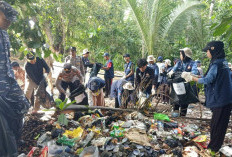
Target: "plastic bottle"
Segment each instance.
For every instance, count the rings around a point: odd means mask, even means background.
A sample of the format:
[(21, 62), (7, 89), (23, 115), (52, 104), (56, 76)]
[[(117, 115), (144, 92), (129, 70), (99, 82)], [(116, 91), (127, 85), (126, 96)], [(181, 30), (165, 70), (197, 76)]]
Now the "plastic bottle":
[(164, 131), (164, 124), (160, 121), (157, 122), (158, 130), (160, 131)]

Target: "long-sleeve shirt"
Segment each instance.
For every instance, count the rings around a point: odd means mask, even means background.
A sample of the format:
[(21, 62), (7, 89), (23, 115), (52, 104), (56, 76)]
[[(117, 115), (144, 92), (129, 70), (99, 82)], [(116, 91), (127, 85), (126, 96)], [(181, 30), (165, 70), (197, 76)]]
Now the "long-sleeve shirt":
[(216, 79), (217, 73), (218, 70), (217, 65), (214, 64), (214, 66), (213, 64), (205, 77), (201, 78), (198, 79), (198, 83), (203, 84), (207, 84), (211, 83)]
[[(152, 68), (148, 67), (147, 67), (144, 72), (141, 72), (138, 67), (136, 70), (136, 77), (135, 81), (136, 79), (135, 83), (136, 87), (139, 86), (142, 81), (142, 80), (146, 79), (146, 81), (144, 82), (144, 86), (145, 85), (149, 86), (145, 89), (143, 90), (146, 90), (147, 93), (150, 93), (152, 88), (152, 84), (153, 85), (155, 84), (154, 77), (154, 72)], [(149, 83), (151, 84), (148, 84)]]
[(41, 59), (38, 57), (36, 57), (36, 63), (34, 64), (30, 64), (32, 63), (27, 62), (25, 66), (26, 76), (26, 77), (30, 79), (35, 83), (36, 83), (38, 86), (44, 77), (43, 73), (43, 69), (45, 69), (46, 73), (49, 73), (50, 71), (50, 69), (47, 64), (44, 60), (45, 59)]
[(114, 81), (111, 87), (111, 91), (110, 96), (112, 98), (117, 98), (119, 103), (119, 106), (121, 106), (121, 99), (123, 91), (123, 86), (127, 81), (124, 79), (119, 79), (121, 80)]
[(180, 71), (180, 72), (187, 71), (185, 72), (190, 72), (195, 75), (198, 75), (199, 73), (197, 67), (197, 63), (195, 61), (189, 60), (191, 61), (187, 62), (178, 61), (175, 66), (174, 66), (172, 70), (175, 72)]

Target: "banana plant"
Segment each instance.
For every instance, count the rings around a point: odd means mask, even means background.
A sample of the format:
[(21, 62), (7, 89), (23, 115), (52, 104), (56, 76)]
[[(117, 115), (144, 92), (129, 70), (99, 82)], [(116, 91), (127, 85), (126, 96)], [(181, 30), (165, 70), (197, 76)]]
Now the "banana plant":
[[(75, 101), (75, 100), (69, 103), (67, 103), (68, 99), (67, 98), (63, 101), (59, 99), (57, 99), (55, 100), (56, 106), (56, 108), (60, 110), (61, 111), (65, 110), (67, 107), (76, 102)], [(65, 115), (66, 114), (62, 113), (58, 116), (58, 123), (61, 125), (66, 125), (67, 127), (68, 123), (68, 120)]]

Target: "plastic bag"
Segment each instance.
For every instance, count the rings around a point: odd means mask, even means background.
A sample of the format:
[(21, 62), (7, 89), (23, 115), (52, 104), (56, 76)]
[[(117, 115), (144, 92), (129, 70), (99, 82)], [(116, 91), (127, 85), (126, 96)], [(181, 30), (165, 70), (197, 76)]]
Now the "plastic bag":
[(63, 135), (67, 136), (65, 137), (74, 138), (80, 138), (81, 137), (83, 133), (83, 129), (81, 127), (77, 127), (79, 128), (73, 130), (73, 131), (66, 130), (64, 134)]
[[(199, 102), (199, 101), (190, 83), (186, 83), (184, 79), (182, 78), (181, 77), (181, 73), (177, 72), (173, 77), (172, 79), (168, 79), (168, 83), (171, 83), (171, 91), (170, 95), (171, 99), (170, 98), (171, 104), (187, 104)], [(185, 88), (186, 89), (181, 89), (181, 88)], [(184, 83), (184, 87), (183, 85)]]
[(123, 137), (124, 136), (123, 132), (126, 131), (118, 126), (113, 126), (114, 130), (110, 132), (110, 135), (113, 137)]
[(70, 139), (65, 136), (61, 137), (58, 137), (57, 143), (65, 145), (72, 147), (75, 145), (75, 141), (78, 140), (76, 138), (72, 139)]
[(91, 147), (86, 147), (82, 152), (80, 155), (80, 157), (99, 157), (99, 152), (98, 147), (94, 146), (89, 146)]
[(154, 119), (157, 120), (161, 120), (168, 121), (169, 123), (170, 120), (168, 116), (164, 114), (158, 113), (154, 113)]

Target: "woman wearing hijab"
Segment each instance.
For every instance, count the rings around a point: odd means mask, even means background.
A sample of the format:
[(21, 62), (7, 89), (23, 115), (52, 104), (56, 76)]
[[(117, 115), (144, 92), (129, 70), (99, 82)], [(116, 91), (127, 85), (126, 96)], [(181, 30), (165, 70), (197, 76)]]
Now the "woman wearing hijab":
[[(198, 71), (196, 62), (192, 60), (192, 50), (189, 48), (183, 48), (185, 49), (180, 49), (180, 59), (175, 65), (172, 70), (168, 73), (168, 75), (171, 79), (172, 74), (174, 74), (176, 72), (190, 72), (191, 74), (198, 75)], [(174, 109), (174, 113), (179, 113), (179, 109), (181, 109), (180, 114), (180, 116), (186, 116), (187, 112), (187, 109), (189, 104), (175, 104)]]
[(213, 41), (208, 43), (206, 47), (202, 51), (207, 52), (207, 56), (210, 60), (210, 64), (208, 69), (206, 73), (203, 78), (198, 78), (193, 76), (188, 72), (183, 72), (181, 77), (185, 79), (187, 82), (194, 81), (205, 85), (206, 107), (210, 108), (212, 112), (212, 117), (210, 127), (211, 128), (210, 135), (210, 142), (208, 146), (209, 151), (212, 156), (215, 156), (215, 153), (219, 151), (223, 143), (228, 125), (231, 113), (232, 103), (232, 80), (230, 76), (230, 70), (228, 66), (228, 63), (225, 58), (224, 46), (223, 42), (219, 41)]

